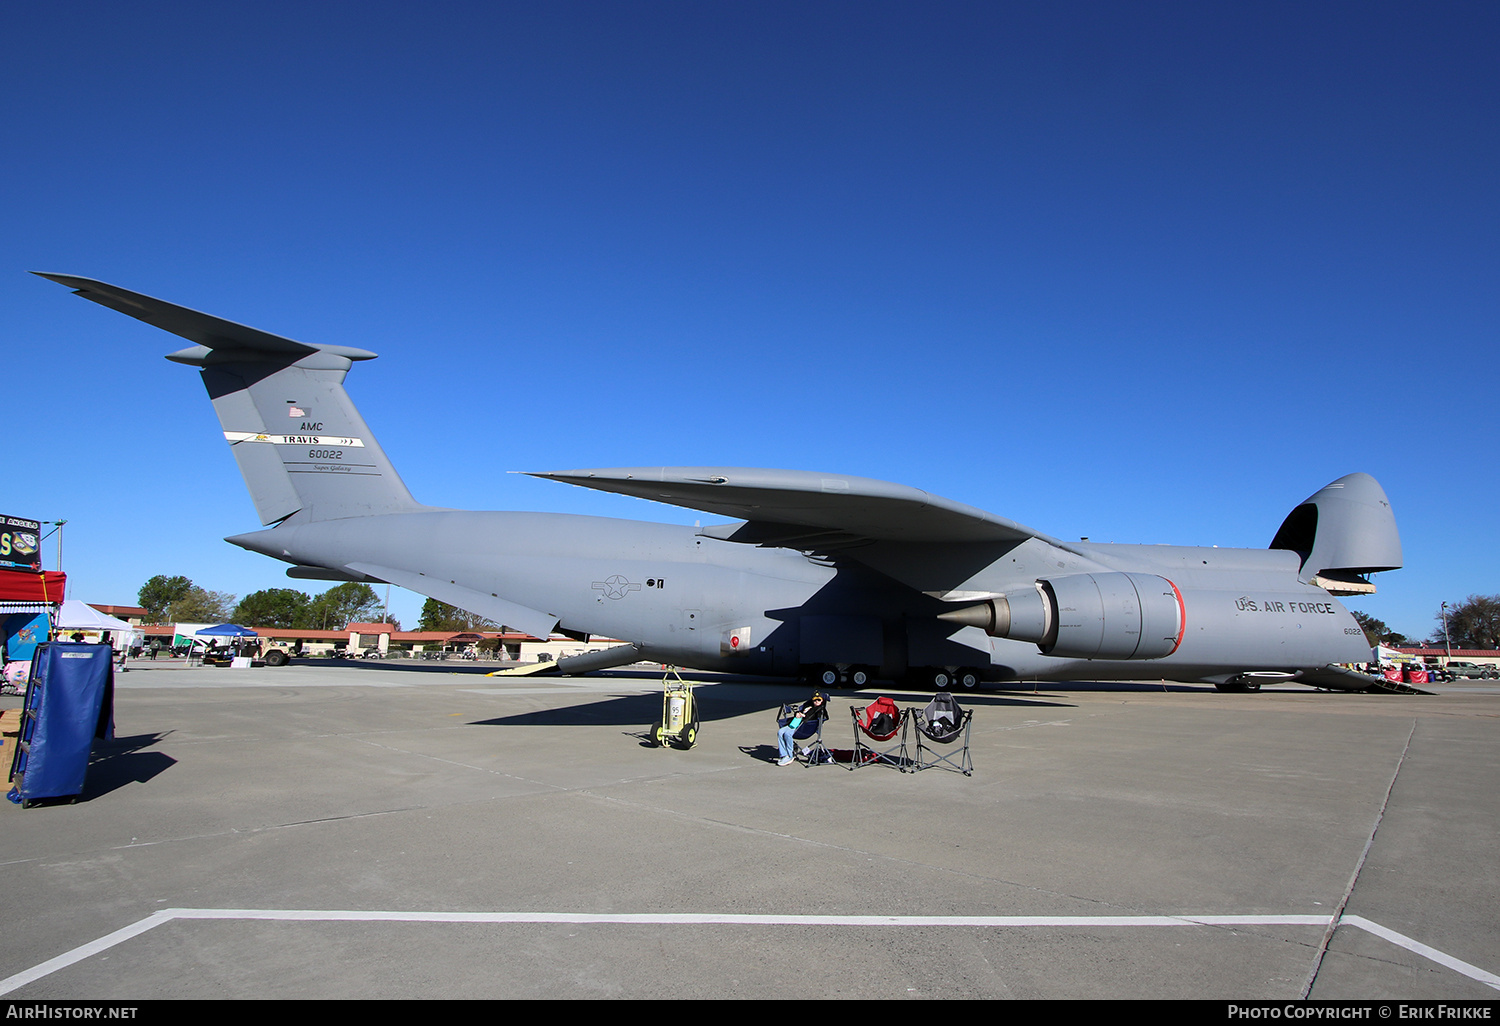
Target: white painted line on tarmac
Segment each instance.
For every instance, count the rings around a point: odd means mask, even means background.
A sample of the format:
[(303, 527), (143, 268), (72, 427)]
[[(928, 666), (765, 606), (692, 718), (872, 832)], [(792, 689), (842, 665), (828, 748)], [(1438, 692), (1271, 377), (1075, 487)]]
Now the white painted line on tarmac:
[(177, 918), (176, 910), (162, 910), (132, 925), (113, 932), (0, 982), (0, 996), (115, 946), (127, 940)]
[[(158, 911), (138, 922), (0, 981), (0, 996), (88, 958), (161, 925), (177, 920), (250, 920), (296, 922), (401, 922), (490, 924), (809, 926), (813, 925), (864, 927), (915, 926), (961, 928), (1116, 928), (1218, 926), (1301, 926), (1326, 928), (1332, 920), (1326, 915), (970, 916), (916, 915), (809, 915), (670, 913), (614, 914), (524, 912), (456, 912), (175, 908)], [(1356, 915), (1342, 917), (1340, 924), (1358, 928), (1500, 991), (1500, 977)]]
[(1360, 928), (1380, 938), (1494, 988), (1500, 991), (1500, 977), (1410, 938), (1356, 915), (1345, 915), (1340, 923)]
[(178, 919), (245, 919), (299, 921), (375, 921), (527, 924), (662, 925), (775, 925), (997, 927), (1084, 926), (1102, 927), (1225, 925), (1278, 925), (1327, 926), (1328, 915), (1170, 916), (1011, 916), (749, 914), (684, 913), (647, 913), (439, 912), (210, 909), (167, 909)]

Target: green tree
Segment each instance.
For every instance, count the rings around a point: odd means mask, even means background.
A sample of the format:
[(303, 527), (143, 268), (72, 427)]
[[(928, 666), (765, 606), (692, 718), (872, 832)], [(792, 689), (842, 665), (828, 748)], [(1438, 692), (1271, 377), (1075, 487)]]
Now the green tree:
[(138, 592), (138, 603), (147, 610), (147, 621), (157, 623), (170, 622), (174, 619), (171, 608), (174, 603), (186, 597), (195, 586), (191, 580), (183, 576), (156, 575), (149, 579)]
[(282, 629), (308, 627), (307, 619), (312, 599), (307, 593), (288, 588), (272, 588), (251, 593), (241, 600), (232, 613), (231, 619), (236, 623), (247, 626), (259, 626)]
[(1367, 643), (1373, 647), (1379, 643), (1380, 636), (1388, 630), (1387, 625), (1381, 620), (1357, 610), (1351, 610), (1351, 614), (1363, 630), (1367, 639)]
[(1351, 613), (1364, 631), (1367, 641), (1372, 647), (1378, 644), (1394, 647), (1412, 647), (1412, 641), (1403, 634), (1391, 630), (1384, 621), (1356, 610), (1351, 610)]
[(171, 615), (174, 622), (218, 624), (229, 621), (237, 598), (232, 594), (208, 591), (198, 586), (192, 586), (186, 594), (172, 604)]
[(313, 599), (309, 605), (306, 626), (318, 629), (341, 630), (352, 622), (382, 622), (382, 605), (375, 591), (367, 584), (351, 582), (333, 586)]
[[(1485, 649), (1492, 650), (1500, 648), (1500, 595), (1470, 595), (1463, 603), (1449, 604), (1446, 617), (1447, 635), (1454, 649)], [(1438, 621), (1436, 639), (1443, 639), (1443, 617), (1441, 608), (1434, 618)]]
[(500, 629), (494, 622), (467, 611), (432, 598), (428, 598), (423, 606), (417, 630), (440, 632), (479, 631), (492, 631)]

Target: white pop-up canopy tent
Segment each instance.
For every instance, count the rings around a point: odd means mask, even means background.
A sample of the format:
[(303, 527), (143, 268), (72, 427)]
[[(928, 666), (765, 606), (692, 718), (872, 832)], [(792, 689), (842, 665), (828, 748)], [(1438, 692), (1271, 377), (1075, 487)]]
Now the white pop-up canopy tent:
[(122, 648), (139, 643), (142, 634), (139, 629), (122, 620), (102, 613), (80, 600), (68, 599), (61, 604), (55, 627), (56, 634), (64, 638), (68, 633), (77, 631), (96, 632), (110, 631), (117, 648)]

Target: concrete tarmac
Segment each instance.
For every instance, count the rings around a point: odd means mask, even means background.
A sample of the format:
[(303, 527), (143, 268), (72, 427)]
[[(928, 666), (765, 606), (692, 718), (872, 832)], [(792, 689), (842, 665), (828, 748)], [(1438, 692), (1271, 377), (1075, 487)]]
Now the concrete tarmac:
[[(775, 766), (774, 708), (807, 692), (788, 683), (715, 681), (697, 688), (704, 724), (692, 751), (648, 747), (645, 728), (661, 714), (660, 675), (620, 674), (579, 679), (491, 678), (463, 664), (360, 663), (235, 670), (138, 662), (117, 678), (116, 741), (98, 743), (81, 802), (24, 809), (0, 802), (0, 872), (4, 888), (0, 996), (11, 999), (328, 998), (969, 998), (1448, 999), (1494, 1001), (1500, 988), (1500, 689), (1492, 682), (1434, 686), (1435, 696), (1337, 694), (1284, 685), (1245, 695), (1180, 684), (1068, 684), (959, 695), (974, 713), (972, 778), (945, 770)], [(926, 704), (928, 695), (876, 689), (834, 693), (830, 743), (853, 747), (848, 708), (890, 693), (903, 706)]]

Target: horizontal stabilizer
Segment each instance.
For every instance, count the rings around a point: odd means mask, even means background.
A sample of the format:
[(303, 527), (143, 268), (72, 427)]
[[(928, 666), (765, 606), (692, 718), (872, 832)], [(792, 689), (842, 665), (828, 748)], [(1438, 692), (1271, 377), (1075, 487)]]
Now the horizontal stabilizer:
[[(661, 467), (604, 469), (535, 473), (531, 476), (648, 499), (760, 524), (778, 524), (834, 532), (839, 545), (854, 539), (921, 542), (1018, 541), (1034, 537), (1062, 544), (1010, 520), (914, 488), (872, 479), (801, 471), (730, 468)], [(732, 532), (712, 536), (761, 544), (775, 532)]]
[(291, 355), (295, 358), (320, 351), (333, 353), (351, 360), (373, 359), (376, 354), (365, 350), (345, 346), (309, 345), (92, 279), (67, 275), (33, 272), (43, 277), (73, 289), (76, 295), (211, 349), (233, 348)]

